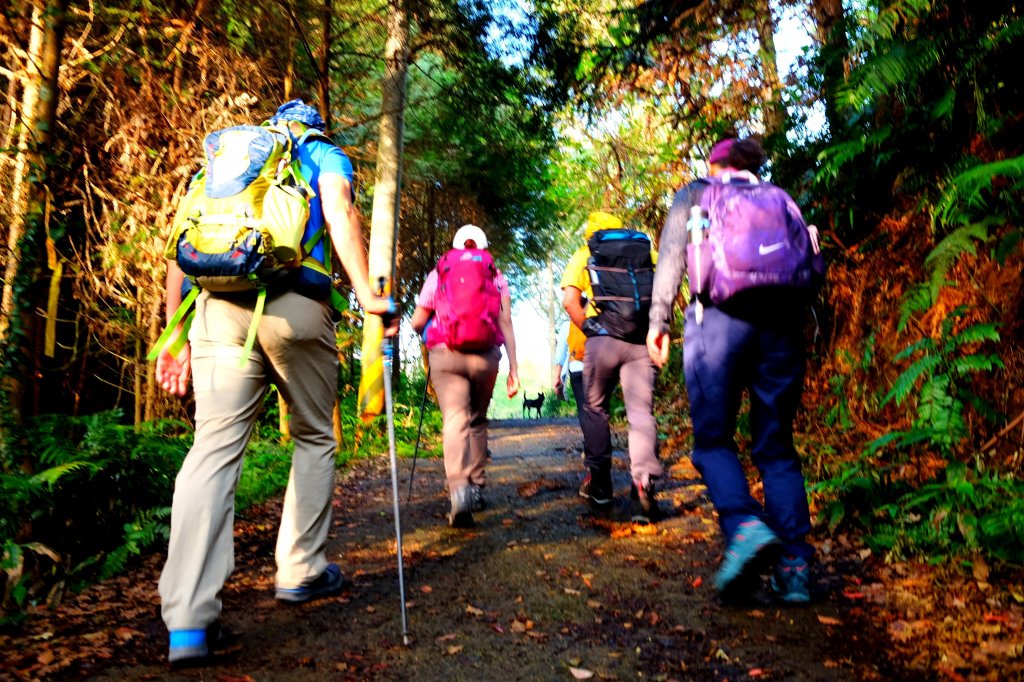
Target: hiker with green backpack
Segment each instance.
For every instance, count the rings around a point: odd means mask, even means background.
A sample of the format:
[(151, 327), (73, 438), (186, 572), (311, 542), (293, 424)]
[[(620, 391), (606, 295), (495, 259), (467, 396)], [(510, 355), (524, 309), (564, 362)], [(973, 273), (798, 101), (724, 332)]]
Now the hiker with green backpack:
[(191, 374), (196, 402), (195, 440), (175, 481), (168, 555), (159, 583), (163, 618), (169, 630), (169, 660), (172, 665), (202, 664), (219, 642), (220, 591), (233, 569), (233, 503), (243, 455), (269, 384), (274, 383), (290, 407), (294, 454), (276, 545), (276, 599), (284, 603), (301, 603), (339, 593), (343, 583), (341, 571), (326, 555), (326, 539), (330, 527), (336, 444), (333, 432), (333, 408), (337, 395), (337, 356), (332, 297), (331, 250), (337, 253), (364, 313), (393, 318), (387, 335), (397, 332), (393, 302), (375, 295), (369, 281), (366, 251), (352, 192), (353, 168), (347, 156), (323, 134), (324, 122), (317, 110), (298, 99), (283, 104), (264, 126), (237, 126), (212, 133), (205, 139), (206, 164), (179, 205), (167, 251), (169, 262), (166, 284), (168, 328), (154, 350), (157, 382), (172, 395), (184, 395)]

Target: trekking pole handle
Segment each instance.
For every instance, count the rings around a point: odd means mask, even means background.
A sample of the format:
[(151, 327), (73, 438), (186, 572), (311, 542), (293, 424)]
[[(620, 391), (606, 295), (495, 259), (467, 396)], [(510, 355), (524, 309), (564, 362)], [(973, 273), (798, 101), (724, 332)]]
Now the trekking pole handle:
[[(397, 305), (392, 297), (387, 296), (388, 306), (388, 310), (380, 315), (383, 327), (389, 328), (399, 313)], [(385, 291), (386, 279), (383, 275), (378, 278), (378, 296), (385, 297)], [(389, 342), (386, 346), (390, 347)]]

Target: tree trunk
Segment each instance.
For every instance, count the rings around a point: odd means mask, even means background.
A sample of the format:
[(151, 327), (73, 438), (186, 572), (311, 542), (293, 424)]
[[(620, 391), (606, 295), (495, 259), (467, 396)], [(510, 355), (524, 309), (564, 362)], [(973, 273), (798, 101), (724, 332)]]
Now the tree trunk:
[(322, 39), (319, 52), (318, 85), (318, 91), (321, 108), (325, 124), (325, 134), (330, 134), (332, 129), (332, 123), (330, 93), (330, 59), (332, 35), (331, 30), (333, 14), (332, 9), (332, 0), (324, 0), (322, 19)]
[[(383, 294), (390, 295), (399, 223), (404, 119), (408, 58), (409, 23), (404, 0), (389, 0), (388, 36), (385, 58), (386, 71), (383, 81), (383, 102), (379, 136), (368, 262), (371, 285), (376, 291), (383, 282)], [(362, 351), (362, 372), (359, 395), (360, 413), (365, 420), (381, 413), (383, 405), (382, 327), (380, 317), (368, 315), (364, 321)]]
[(4, 271), (3, 297), (0, 301), (0, 344), (6, 352), (21, 355), (9, 364), (12, 373), (3, 379), (12, 419), (20, 421), (24, 409), (29, 371), (32, 365), (34, 320), (29, 311), (34, 307), (30, 300), (27, 305), (19, 305), (16, 297), (32, 295), (36, 278), (46, 253), (47, 185), (47, 159), (43, 152), (48, 149), (55, 124), (58, 98), (58, 76), (67, 0), (38, 0), (33, 7), (21, 107), (21, 128), (18, 137), (16, 162), (12, 179), (9, 209), (12, 218), (7, 239), (7, 262)]
[(773, 17), (769, 0), (756, 0), (755, 13), (755, 22), (761, 48), (760, 57), (764, 91), (763, 102), (763, 117), (765, 137), (771, 139), (785, 132), (786, 113), (782, 100), (782, 89), (778, 73), (777, 53), (774, 38), (776, 23)]
[(544, 303), (545, 313), (548, 324), (548, 342), (549, 357), (548, 368), (553, 367), (555, 356), (555, 348), (558, 342), (557, 335), (557, 316), (554, 291), (554, 268), (550, 257), (546, 263), (543, 275), (543, 284), (545, 288)]
[(822, 96), (831, 137), (835, 138), (839, 131), (846, 126), (837, 106), (836, 93), (845, 80), (845, 69), (844, 62), (849, 50), (849, 43), (846, 31), (846, 23), (842, 0), (812, 0), (810, 9), (815, 22), (816, 38), (820, 47), (819, 64), (823, 74)]

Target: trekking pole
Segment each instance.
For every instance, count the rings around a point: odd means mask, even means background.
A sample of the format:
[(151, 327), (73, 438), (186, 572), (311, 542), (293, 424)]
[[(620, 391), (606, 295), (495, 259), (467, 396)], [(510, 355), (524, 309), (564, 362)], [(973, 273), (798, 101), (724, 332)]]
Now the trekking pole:
[[(404, 578), (403, 550), (399, 508), (399, 496), (392, 393), (391, 377), (393, 349), (392, 344), (388, 338), (384, 338), (382, 342), (383, 368), (383, 377), (389, 446), (393, 500), (393, 508), (395, 525), (397, 562), (401, 605), (401, 618), (403, 645), (410, 646), (410, 636), (407, 624), (406, 604)], [(390, 320), (396, 312), (390, 311), (382, 316), (382, 323), (386, 327), (390, 325)], [(380, 281), (380, 294), (384, 294), (384, 277)]]
[(417, 438), (415, 444), (410, 476), (408, 485), (407, 500), (407, 505), (411, 500), (411, 495), (419, 446), (421, 437), (425, 406), (428, 391), (430, 372), (430, 366), (428, 365), (423, 392), (417, 434)]

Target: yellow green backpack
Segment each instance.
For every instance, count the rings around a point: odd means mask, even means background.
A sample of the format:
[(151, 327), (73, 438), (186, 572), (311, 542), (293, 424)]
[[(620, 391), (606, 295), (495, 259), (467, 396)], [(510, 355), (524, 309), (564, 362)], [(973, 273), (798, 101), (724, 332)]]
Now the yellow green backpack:
[[(176, 353), (185, 342), (191, 315), (186, 318), (200, 289), (216, 292), (258, 291), (257, 301), (241, 361), (244, 365), (254, 343), (257, 326), (264, 307), (267, 288), (295, 273), (298, 268), (309, 267), (329, 276), (330, 244), (322, 228), (303, 240), (314, 190), (303, 178), (294, 145), (315, 137), (334, 143), (317, 131), (307, 131), (296, 144), (286, 128), (266, 123), (260, 126), (240, 125), (212, 132), (204, 139), (205, 165), (194, 177), (175, 214), (164, 256), (177, 262), (192, 286), (148, 357), (154, 360), (179, 322), (186, 319), (186, 334), (182, 334), (170, 352)], [(316, 244), (324, 239), (324, 262), (320, 262), (309, 255)], [(341, 296), (332, 289), (332, 301), (338, 308)]]

